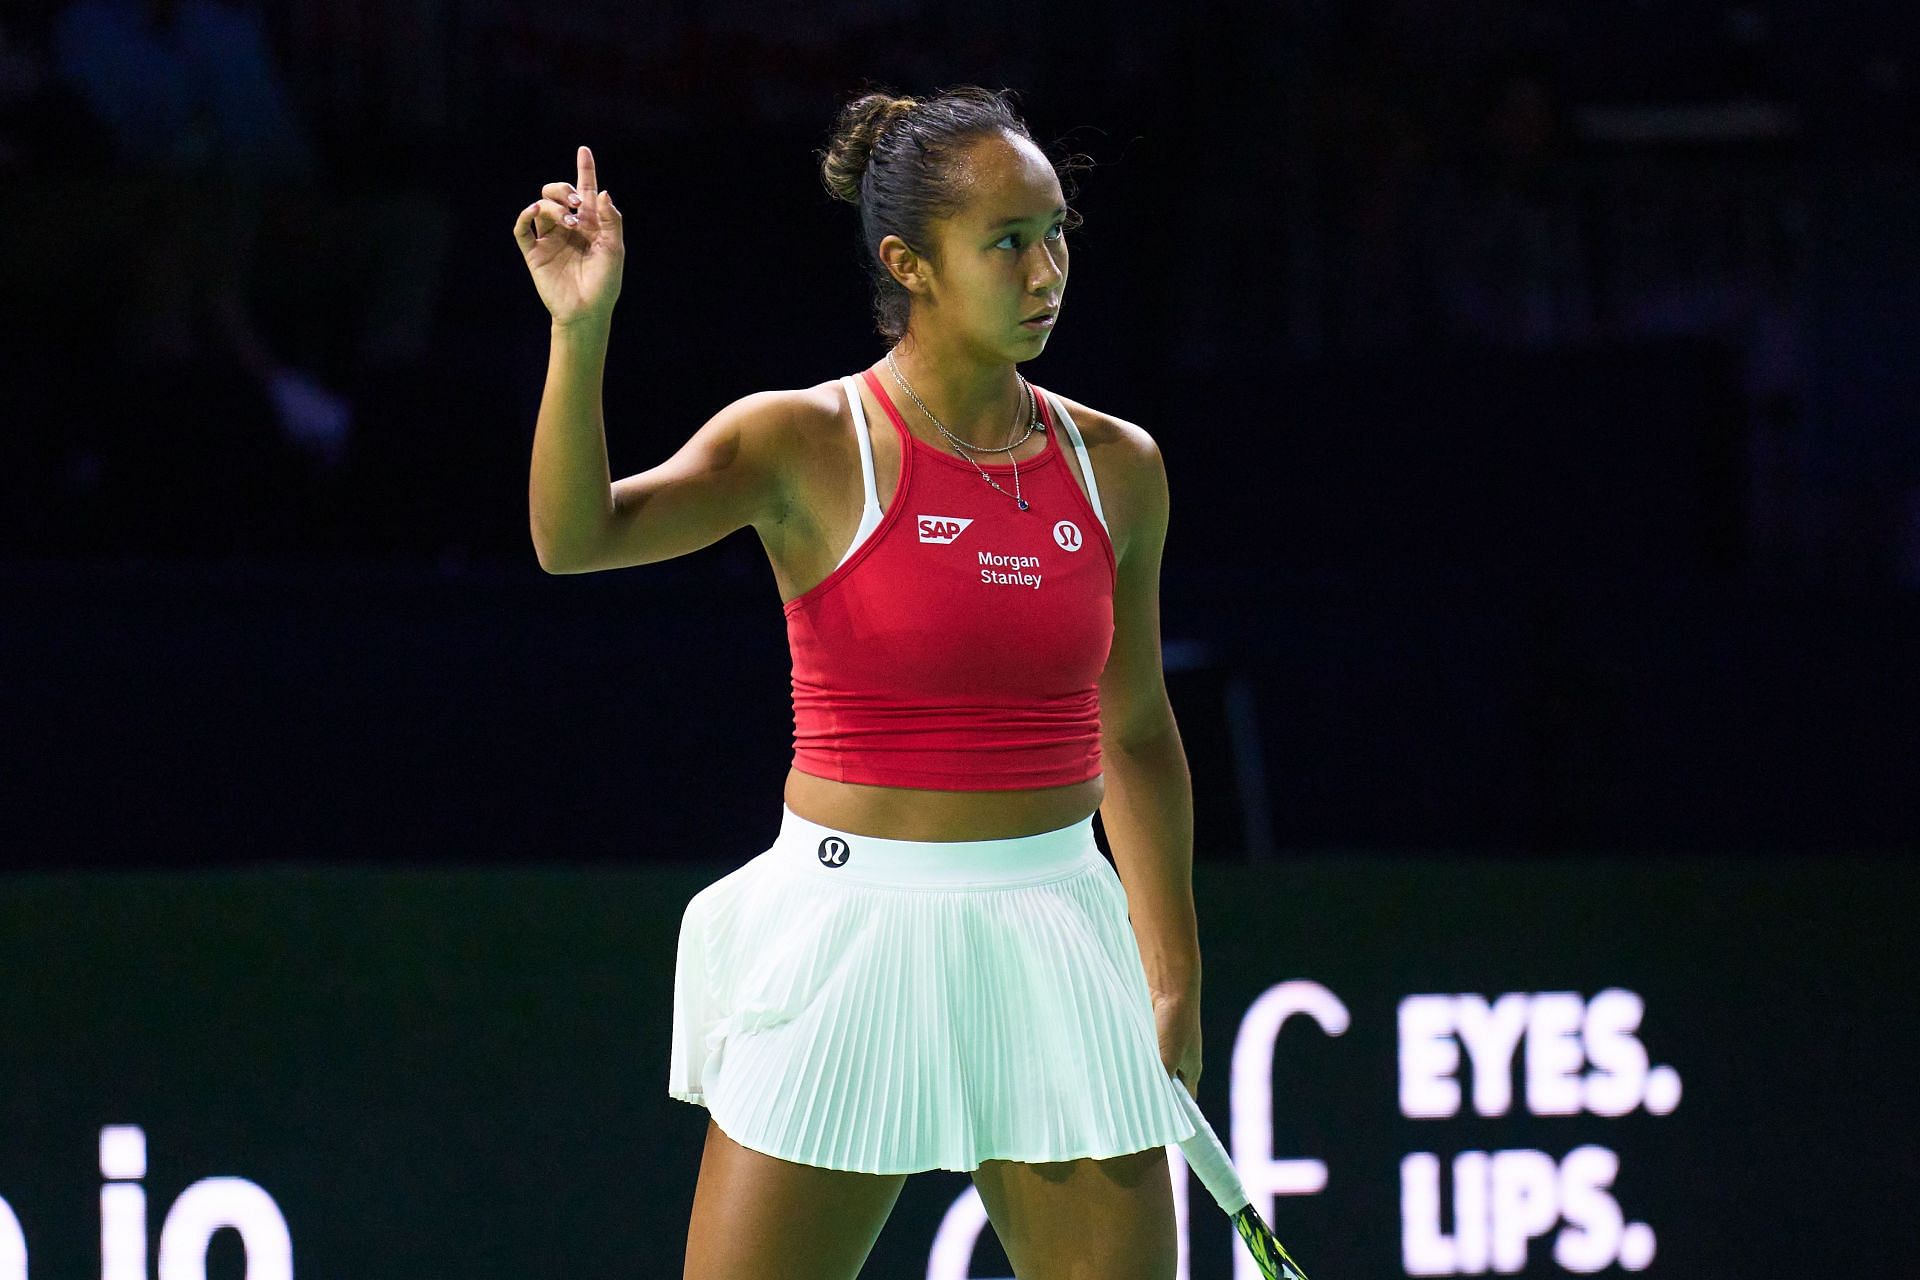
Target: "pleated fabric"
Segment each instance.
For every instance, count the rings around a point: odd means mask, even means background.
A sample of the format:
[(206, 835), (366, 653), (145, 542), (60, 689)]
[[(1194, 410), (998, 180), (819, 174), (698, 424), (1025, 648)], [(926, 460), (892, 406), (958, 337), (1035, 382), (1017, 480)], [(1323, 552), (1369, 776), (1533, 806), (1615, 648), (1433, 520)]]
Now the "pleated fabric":
[(1150, 994), (1120, 879), (1096, 845), (1091, 817), (1059, 830), (1003, 840), (936, 842), (892, 840), (844, 832), (803, 819), (786, 806), (775, 845), (693, 895), (682, 917), (676, 961), (669, 1095), (708, 1109), (718, 1127), (741, 1144), (790, 1161), (859, 1172), (971, 1171), (987, 1158), (1037, 1162), (1118, 1155), (1179, 1142), (1195, 1132), (1159, 1054)]

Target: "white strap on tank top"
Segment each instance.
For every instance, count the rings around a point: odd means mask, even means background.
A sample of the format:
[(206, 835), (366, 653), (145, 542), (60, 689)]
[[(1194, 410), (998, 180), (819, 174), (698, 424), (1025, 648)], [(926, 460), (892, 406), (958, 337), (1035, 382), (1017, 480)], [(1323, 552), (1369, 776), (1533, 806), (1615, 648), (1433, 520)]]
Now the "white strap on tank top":
[[(878, 500), (873, 451), (862, 400), (855, 380), (851, 375), (839, 378), (851, 405), (860, 455), (865, 501), (862, 518), (850, 545), (836, 566), (845, 564), (882, 519), (883, 513)], [(1103, 527), (1110, 532), (1098, 493), (1097, 484), (1081, 434), (1065, 405), (1052, 393), (1040, 392), (1048, 397), (1055, 419), (1065, 427), (1085, 479), (1090, 502)]]
[(861, 463), (865, 502), (861, 521), (848, 548), (836, 568), (846, 563), (867, 537), (880, 524), (883, 514), (877, 496), (874, 456), (861, 398), (853, 376), (843, 376), (840, 380), (851, 404)]
[(1065, 426), (1079, 462), (1081, 472), (1086, 481), (1088, 497), (1097, 517), (1110, 536), (1111, 532), (1104, 515), (1093, 470), (1083, 440), (1071, 415), (1059, 398), (1051, 393), (1043, 392), (1047, 397), (1058, 421)]

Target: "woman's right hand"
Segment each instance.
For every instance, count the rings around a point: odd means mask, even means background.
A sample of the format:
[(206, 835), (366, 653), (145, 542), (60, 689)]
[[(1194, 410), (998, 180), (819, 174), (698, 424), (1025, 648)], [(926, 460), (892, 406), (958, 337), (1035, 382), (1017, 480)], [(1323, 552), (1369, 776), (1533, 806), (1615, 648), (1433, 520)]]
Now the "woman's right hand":
[(584, 144), (577, 151), (578, 185), (558, 181), (542, 187), (542, 198), (519, 213), (513, 230), (541, 298), (557, 324), (570, 324), (585, 320), (608, 320), (619, 292), (624, 262), (623, 218), (607, 193), (599, 189), (592, 152)]

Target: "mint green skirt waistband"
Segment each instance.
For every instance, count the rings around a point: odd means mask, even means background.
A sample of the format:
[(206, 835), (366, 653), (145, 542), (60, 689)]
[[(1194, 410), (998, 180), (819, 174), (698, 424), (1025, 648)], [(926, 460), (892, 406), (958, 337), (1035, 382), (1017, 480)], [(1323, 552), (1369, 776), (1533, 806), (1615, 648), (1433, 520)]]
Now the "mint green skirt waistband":
[(774, 859), (790, 869), (809, 870), (838, 880), (875, 885), (994, 888), (1052, 880), (1084, 870), (1089, 857), (1102, 860), (1093, 832), (1092, 815), (1058, 829), (1015, 837), (960, 841), (925, 841), (885, 838), (840, 830), (804, 818), (783, 804), (781, 827), (772, 850)]

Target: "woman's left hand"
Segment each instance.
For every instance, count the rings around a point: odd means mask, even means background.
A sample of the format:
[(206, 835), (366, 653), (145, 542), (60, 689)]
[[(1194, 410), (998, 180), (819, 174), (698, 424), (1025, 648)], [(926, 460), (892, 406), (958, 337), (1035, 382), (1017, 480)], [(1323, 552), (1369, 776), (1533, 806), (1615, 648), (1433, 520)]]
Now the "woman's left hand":
[(1200, 995), (1196, 985), (1195, 989), (1179, 993), (1154, 991), (1152, 995), (1161, 1059), (1166, 1070), (1181, 1081), (1195, 1100), (1202, 1067), (1202, 1042), (1200, 1016)]

